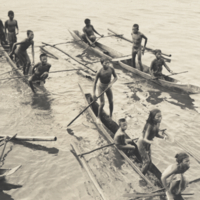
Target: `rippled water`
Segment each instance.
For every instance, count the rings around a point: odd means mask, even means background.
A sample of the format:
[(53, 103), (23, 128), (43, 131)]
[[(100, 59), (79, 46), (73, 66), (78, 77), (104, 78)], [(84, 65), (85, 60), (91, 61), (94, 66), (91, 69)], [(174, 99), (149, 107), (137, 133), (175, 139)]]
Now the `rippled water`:
[[(33, 95), (29, 87), (20, 80), (5, 80), (0, 82), (0, 129), (2, 135), (12, 135), (45, 136), (55, 136), (59, 139), (55, 142), (29, 142), (7, 143), (4, 160), (2, 168), (10, 168), (21, 164), (22, 168), (6, 179), (5, 183), (0, 183), (0, 199), (17, 200), (32, 199), (100, 199), (85, 172), (81, 167), (75, 156), (71, 152), (70, 142), (74, 141), (81, 147), (81, 151), (86, 151), (108, 143), (99, 133), (86, 112), (71, 125), (76, 137), (69, 135), (66, 129), (67, 124), (84, 108), (84, 101), (78, 85), (79, 82), (87, 92), (91, 92), (93, 82), (79, 75), (74, 71), (60, 73), (51, 74), (45, 86), (48, 92), (44, 94)], [(0, 17), (4, 22), (7, 18), (7, 12), (12, 9), (15, 13), (15, 17), (18, 21), (20, 33), (18, 37), (18, 42), (26, 37), (26, 30), (30, 29), (34, 31), (35, 41), (36, 62), (38, 62), (40, 51), (38, 46), (45, 42), (53, 44), (73, 40), (67, 29), (82, 30), (84, 18), (90, 18), (97, 31), (102, 34), (107, 35), (107, 27), (130, 38), (131, 28), (134, 23), (139, 23), (141, 32), (148, 37), (148, 46), (152, 48), (160, 48), (164, 52), (172, 55), (172, 61), (169, 65), (174, 72), (188, 71), (188, 73), (177, 75), (176, 78), (188, 83), (200, 86), (198, 56), (200, 47), (199, 28), (199, 11), (200, 5), (199, 1), (185, 1), (171, 0), (167, 1), (127, 0), (123, 1), (87, 0), (83, 1), (79, 0), (74, 1), (66, 0), (50, 1), (46, 0), (38, 1), (23, 0), (13, 1), (1, 0)], [(129, 126), (127, 133), (132, 137), (137, 137), (141, 132), (150, 109), (157, 107), (162, 110), (163, 118), (161, 128), (165, 128), (180, 142), (197, 156), (200, 149), (199, 122), (200, 95), (183, 95), (171, 92), (152, 83), (142, 81), (137, 84), (127, 85), (123, 83), (142, 79), (118, 68), (116, 70), (119, 80), (113, 87), (114, 95), (114, 120), (127, 115)], [(122, 199), (124, 193), (144, 190), (138, 185), (139, 177), (121, 158), (110, 146), (109, 148), (88, 155), (86, 158), (104, 192), (107, 199)], [(180, 147), (156, 140), (152, 148), (153, 163), (162, 171), (174, 161), (174, 156)], [(125, 54), (129, 54), (131, 50), (131, 43), (114, 38), (103, 38), (101, 42)], [(60, 60), (48, 59), (52, 66), (52, 71), (76, 68), (81, 66), (70, 59), (66, 61), (68, 57), (54, 51), (64, 58)], [(82, 53), (83, 49), (73, 43), (66, 45), (60, 45), (59, 47), (73, 56)], [(191, 157), (191, 168), (186, 174), (189, 180), (199, 176), (199, 163)], [(10, 71), (11, 67), (1, 57), (0, 68), (0, 74)], [(200, 186), (196, 183), (186, 190), (195, 193), (194, 199), (198, 199)], [(98, 57), (89, 53), (82, 58), (88, 61), (99, 61)], [(143, 59), (144, 63), (149, 65), (153, 57), (147, 53)], [(101, 66), (98, 62), (87, 66), (96, 70)], [(17, 76), (11, 72), (0, 76), (6, 78)], [(108, 104), (104, 108), (108, 112)]]

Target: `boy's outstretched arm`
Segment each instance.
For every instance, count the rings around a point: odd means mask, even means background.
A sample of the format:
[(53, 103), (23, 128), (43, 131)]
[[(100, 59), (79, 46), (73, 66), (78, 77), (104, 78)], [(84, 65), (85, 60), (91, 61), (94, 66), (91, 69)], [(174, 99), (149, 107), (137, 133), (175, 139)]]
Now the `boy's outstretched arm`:
[(172, 69), (171, 71), (170, 69), (166, 63), (165, 62), (164, 60), (164, 64), (163, 64), (167, 70), (171, 73), (173, 73)]
[(33, 40), (32, 47), (32, 64), (34, 67), (34, 42)]
[(104, 35), (100, 35), (94, 28), (92, 25), (92, 27), (93, 31), (97, 34), (102, 37), (104, 37)]
[(146, 46), (148, 38), (144, 35), (142, 35), (142, 37), (145, 41), (144, 46), (142, 52), (143, 53), (144, 53)]
[(16, 20), (16, 30), (17, 28), (16, 36), (19, 32), (18, 23)]

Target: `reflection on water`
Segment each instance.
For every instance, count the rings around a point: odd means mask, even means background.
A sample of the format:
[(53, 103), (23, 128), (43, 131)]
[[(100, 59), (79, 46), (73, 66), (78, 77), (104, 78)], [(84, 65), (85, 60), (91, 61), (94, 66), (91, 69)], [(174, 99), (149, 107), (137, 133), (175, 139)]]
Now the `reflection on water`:
[[(32, 100), (31, 105), (33, 109), (46, 110), (52, 111), (51, 110), (51, 100), (52, 102), (50, 94), (45, 93), (41, 94), (36, 94), (38, 93), (34, 94), (32, 97)], [(49, 115), (51, 113), (50, 111)]]

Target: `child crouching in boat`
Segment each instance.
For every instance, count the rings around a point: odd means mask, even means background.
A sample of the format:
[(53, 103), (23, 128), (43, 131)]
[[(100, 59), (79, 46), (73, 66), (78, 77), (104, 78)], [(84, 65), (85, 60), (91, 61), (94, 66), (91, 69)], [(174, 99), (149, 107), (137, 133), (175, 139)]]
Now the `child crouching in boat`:
[(114, 140), (115, 143), (118, 148), (118, 149), (123, 150), (134, 150), (134, 153), (139, 160), (140, 162), (141, 160), (141, 159), (140, 155), (138, 151), (137, 145), (134, 143), (133, 139), (127, 139), (126, 136), (127, 136), (125, 130), (126, 132), (127, 127), (127, 123), (125, 118), (121, 118), (120, 120), (119, 118), (119, 128), (117, 132), (115, 133)]
[(155, 51), (156, 58), (152, 61), (149, 71), (150, 69), (150, 73), (152, 77), (152, 79), (156, 78), (165, 80), (165, 76), (162, 74), (163, 66), (172, 74), (173, 74), (173, 71), (171, 70), (170, 69), (167, 65), (164, 60), (161, 56), (162, 53), (161, 50), (158, 49), (156, 50)]
[(30, 77), (29, 82), (31, 88), (34, 93), (35, 93), (34, 86), (33, 88), (33, 83), (31, 82), (36, 81), (44, 81), (45, 83), (45, 80), (48, 76), (49, 71), (51, 67), (51, 65), (47, 63), (47, 55), (43, 53), (43, 54), (40, 55), (40, 61), (42, 62), (40, 62), (33, 67), (32, 72), (33, 75)]
[(137, 143), (139, 152), (142, 159), (143, 165), (142, 169), (142, 173), (145, 175), (149, 169), (151, 171), (152, 162), (151, 155), (151, 145), (154, 144), (154, 140), (153, 142), (154, 137), (162, 138), (165, 139), (165, 136), (161, 135), (160, 132), (164, 133), (162, 132), (165, 130), (159, 130), (160, 125), (162, 118), (161, 111), (158, 109), (155, 109), (151, 110), (145, 125), (141, 136), (140, 136), (138, 141)]
[(188, 182), (183, 175), (189, 168), (190, 166), (190, 162), (189, 157), (186, 153), (182, 152), (177, 154), (176, 154), (175, 158), (177, 163), (171, 165), (167, 167), (167, 168), (163, 173), (161, 179), (162, 182), (164, 187), (165, 187), (167, 198), (167, 200), (183, 200), (183, 198), (181, 196), (181, 192), (188, 186)]

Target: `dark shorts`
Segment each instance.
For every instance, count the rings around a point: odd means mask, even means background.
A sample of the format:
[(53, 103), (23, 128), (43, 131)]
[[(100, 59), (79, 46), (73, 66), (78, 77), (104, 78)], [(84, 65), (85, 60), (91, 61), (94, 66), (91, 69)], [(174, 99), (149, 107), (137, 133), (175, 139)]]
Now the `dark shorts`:
[(154, 73), (153, 75), (157, 78), (165, 80), (165, 76), (161, 73)]
[(17, 42), (17, 40), (15, 32), (8, 32), (7, 38), (8, 40), (8, 44), (13, 44)]
[(41, 79), (40, 75), (34, 74), (30, 77), (29, 81), (40, 81)]
[(29, 56), (26, 51), (21, 51), (18, 47), (14, 52), (16, 56), (16, 61), (18, 66), (22, 66), (24, 68), (27, 66), (29, 66), (31, 62)]

